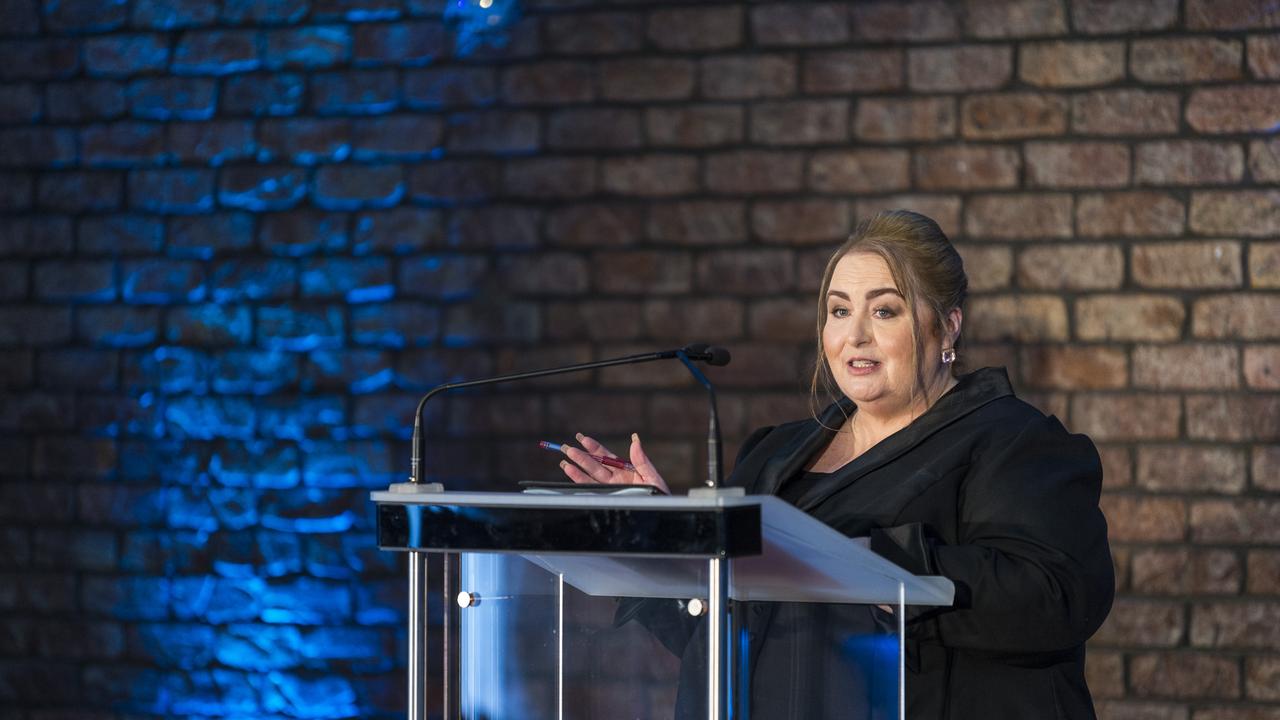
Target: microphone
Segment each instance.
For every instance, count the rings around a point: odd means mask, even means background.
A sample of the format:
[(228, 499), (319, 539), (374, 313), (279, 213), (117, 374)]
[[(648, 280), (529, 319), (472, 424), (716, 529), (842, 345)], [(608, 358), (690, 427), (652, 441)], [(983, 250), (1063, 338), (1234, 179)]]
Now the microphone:
[[(416, 408), (412, 438), (412, 450), (410, 483), (416, 485), (422, 483), (422, 421), (425, 405), (435, 395), (455, 389), (502, 383), (614, 366), (678, 358), (712, 394), (711, 401), (712, 414), (711, 429), (715, 436), (714, 466), (709, 464), (712, 479), (718, 484), (720, 455), (719, 450), (719, 427), (711, 385), (692, 363), (696, 361), (719, 366), (727, 364), (730, 358), (727, 350), (702, 343), (695, 343), (679, 349), (639, 354), (560, 367), (529, 371), (473, 380), (442, 384), (434, 387), (422, 397)], [(709, 437), (708, 448), (712, 449), (712, 441)]]
[(712, 366), (723, 366), (730, 362), (730, 354), (726, 349), (697, 342), (688, 346), (678, 353), (679, 358), (696, 380), (706, 388), (709, 398), (709, 422), (707, 444), (708, 477), (706, 483), (709, 488), (716, 489), (720, 487), (722, 471), (722, 445), (715, 391), (711, 383), (691, 361), (701, 360)]

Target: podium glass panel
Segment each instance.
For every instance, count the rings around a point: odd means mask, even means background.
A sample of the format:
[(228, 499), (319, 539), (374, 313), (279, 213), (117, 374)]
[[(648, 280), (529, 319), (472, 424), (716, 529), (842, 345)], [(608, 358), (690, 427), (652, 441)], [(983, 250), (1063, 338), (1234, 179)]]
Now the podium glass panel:
[[(531, 560), (512, 554), (462, 553), (458, 587), (472, 602), (459, 610), (459, 712), (464, 720), (638, 718), (706, 718), (706, 619), (689, 616), (686, 599), (619, 598), (587, 595), (544, 567), (545, 556)], [(787, 603), (733, 603), (731, 695), (735, 718), (774, 717), (781, 708), (803, 712), (803, 717), (887, 720), (898, 717), (898, 641), (895, 616), (869, 605)], [(705, 560), (669, 560), (706, 579)], [(667, 644), (683, 630), (687, 641), (682, 659)], [(792, 658), (799, 651), (808, 657)]]

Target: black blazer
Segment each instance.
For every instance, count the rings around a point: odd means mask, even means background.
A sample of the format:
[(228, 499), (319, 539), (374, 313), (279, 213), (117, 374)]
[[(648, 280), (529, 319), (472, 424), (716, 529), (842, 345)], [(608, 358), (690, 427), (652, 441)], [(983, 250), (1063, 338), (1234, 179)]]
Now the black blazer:
[[(1004, 370), (987, 368), (968, 375), (920, 417), (798, 497), (797, 506), (848, 536), (870, 536), (873, 549), (914, 573), (944, 575), (956, 584), (954, 607), (908, 609), (907, 715), (913, 719), (1095, 718), (1084, 676), (1084, 643), (1104, 621), (1114, 596), (1114, 580), (1104, 518), (1098, 506), (1102, 475), (1097, 452), (1088, 437), (1068, 433), (1059, 422), (1014, 397)], [(752, 716), (762, 718), (858, 717), (849, 700), (859, 691), (829, 677), (829, 662), (841, 637), (893, 621), (885, 612), (860, 606), (754, 603), (744, 608), (752, 661)], [(729, 484), (743, 486), (752, 494), (774, 493), (799, 474), (831, 440), (832, 432), (810, 419), (757, 430), (744, 443)], [(701, 626), (669, 624), (652, 605), (642, 618), (683, 661), (678, 717), (702, 704), (705, 639)], [(833, 404), (823, 415), (823, 424), (834, 429), (843, 421), (841, 407)]]

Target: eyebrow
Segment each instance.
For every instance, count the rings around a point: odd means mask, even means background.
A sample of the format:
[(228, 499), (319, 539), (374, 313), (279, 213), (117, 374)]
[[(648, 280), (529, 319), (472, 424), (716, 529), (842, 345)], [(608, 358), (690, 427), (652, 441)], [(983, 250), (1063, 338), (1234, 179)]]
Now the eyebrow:
[[(896, 288), (888, 287), (884, 287), (871, 290), (866, 293), (866, 299), (870, 300), (885, 294), (893, 294), (905, 300), (901, 294)], [(836, 296), (847, 301), (850, 299), (849, 295), (843, 291), (835, 290), (829, 290), (828, 296)]]

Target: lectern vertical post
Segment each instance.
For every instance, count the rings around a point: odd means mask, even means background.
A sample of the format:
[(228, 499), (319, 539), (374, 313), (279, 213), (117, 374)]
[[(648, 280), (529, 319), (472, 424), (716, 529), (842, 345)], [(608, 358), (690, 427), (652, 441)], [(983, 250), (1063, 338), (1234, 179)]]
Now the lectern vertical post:
[(426, 680), (427, 668), (426, 656), (427, 648), (427, 607), (428, 574), (427, 567), (428, 553), (419, 551), (409, 551), (408, 583), (409, 587), (408, 610), (409, 629), (408, 648), (408, 720), (427, 720), (426, 698), (427, 684)]
[(713, 558), (709, 560), (708, 625), (708, 720), (728, 720), (730, 703), (729, 688), (729, 679), (733, 663), (732, 644), (729, 640), (730, 624), (728, 599), (727, 595), (729, 584), (729, 559)]

